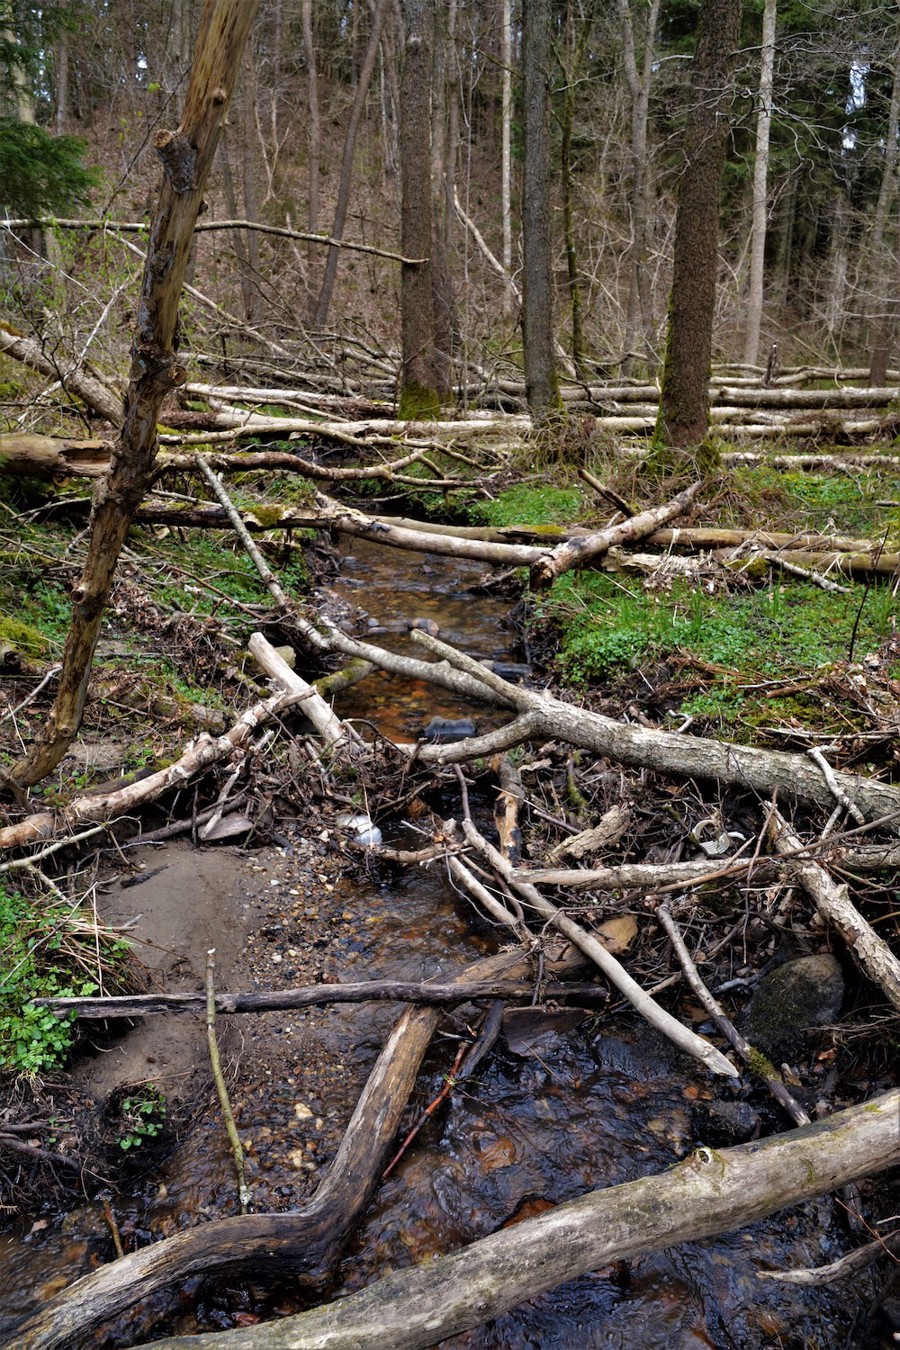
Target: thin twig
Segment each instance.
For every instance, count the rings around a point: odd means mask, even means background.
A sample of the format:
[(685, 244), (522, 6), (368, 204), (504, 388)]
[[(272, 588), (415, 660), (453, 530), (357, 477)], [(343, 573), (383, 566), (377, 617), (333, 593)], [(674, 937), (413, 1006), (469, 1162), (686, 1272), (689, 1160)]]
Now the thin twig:
[(736, 1029), (724, 1010), (702, 980), (694, 962), (688, 951), (678, 927), (666, 905), (662, 905), (657, 911), (657, 916), (669, 937), (691, 989), (710, 1015), (719, 1029), (742, 1060), (754, 1072), (759, 1073), (773, 1097), (782, 1105), (797, 1125), (811, 1124), (811, 1118), (779, 1079), (760, 1071), (762, 1058)]
[(233, 1155), (238, 1182), (238, 1191), (241, 1214), (248, 1214), (251, 1204), (251, 1193), (245, 1178), (243, 1151), (234, 1119), (227, 1087), (221, 1066), (215, 1029), (215, 1005), (214, 968), (215, 948), (208, 950), (206, 972), (207, 1002), (207, 1036), (211, 1066), (221, 1109)]

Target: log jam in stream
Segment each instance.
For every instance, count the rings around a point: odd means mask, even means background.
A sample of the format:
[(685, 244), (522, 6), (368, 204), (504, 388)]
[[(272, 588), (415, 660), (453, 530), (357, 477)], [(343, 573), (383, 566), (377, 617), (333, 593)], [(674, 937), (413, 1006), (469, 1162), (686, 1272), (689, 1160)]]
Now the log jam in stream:
[[(562, 1031), (548, 1018), (503, 1036), (488, 1059), (443, 1102), (377, 1195), (340, 1265), (329, 1297), (356, 1291), (380, 1276), (449, 1251), (594, 1189), (665, 1171), (695, 1148), (692, 1120), (698, 1103), (713, 1095), (708, 1075), (626, 1010), (595, 1008), (575, 1027)], [(839, 1212), (830, 1199), (809, 1201), (729, 1236), (680, 1246), (585, 1275), (443, 1345), (483, 1350), (617, 1346), (635, 1350), (722, 1346), (836, 1346), (847, 1344), (876, 1287), (867, 1276), (824, 1289), (759, 1282), (757, 1271), (828, 1263), (848, 1245)], [(267, 970), (274, 988), (313, 978), (418, 980), (450, 975), (506, 943), (452, 886), (442, 864), (340, 879), (310, 867), (318, 841), (308, 836), (283, 849), (253, 850), (224, 889), (216, 923), (233, 923), (235, 948), (227, 988), (249, 988), (246, 970)], [(228, 1032), (235, 1109), (258, 1207), (289, 1211), (310, 1191), (327, 1164), (364, 1081), (397, 1015), (396, 1005), (369, 1004), (245, 1018)], [(362, 541), (347, 549), (340, 576), (327, 589), (371, 615), (370, 640), (408, 649), (407, 623), (428, 620), (453, 644), (483, 660), (522, 662), (500, 601), (472, 593), (480, 566), (390, 554)], [(108, 1201), (130, 1250), (206, 1220), (236, 1213), (233, 1169), (220, 1119), (204, 1108), (171, 1158)], [(29, 1216), (0, 1245), (0, 1329), (64, 1284), (112, 1258), (109, 1229), (99, 1200), (67, 1216)], [(224, 1329), (293, 1313), (318, 1300), (281, 1275), (275, 1284), (226, 1279), (211, 1288), (198, 1279), (123, 1316), (96, 1345), (127, 1346), (158, 1336)], [(432, 716), (474, 719), (482, 732), (502, 721), (494, 709), (459, 705), (433, 686), (402, 685), (378, 673), (338, 699), (339, 715), (369, 720), (391, 738), (415, 740)], [(462, 1018), (447, 1016), (427, 1058), (416, 1102), (418, 1112), (439, 1093), (466, 1027)], [(408, 849), (427, 842), (413, 824), (399, 825), (384, 841)], [(148, 1019), (140, 1030), (151, 1077), (154, 1029), (167, 1019)], [(190, 1050), (181, 1073), (207, 1073), (200, 1049)], [(317, 946), (326, 912), (335, 918), (328, 946)], [(124, 894), (135, 913), (146, 907), (139, 888)], [(167, 854), (156, 851), (147, 867), (164, 865)], [(302, 881), (292, 870), (303, 859)]]

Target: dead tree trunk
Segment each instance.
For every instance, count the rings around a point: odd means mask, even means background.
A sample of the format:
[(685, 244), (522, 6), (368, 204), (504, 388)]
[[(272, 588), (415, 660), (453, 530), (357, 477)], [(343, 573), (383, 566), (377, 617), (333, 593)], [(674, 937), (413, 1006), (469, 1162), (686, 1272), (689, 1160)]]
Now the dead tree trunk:
[[(900, 1156), (897, 1122), (900, 1092), (894, 1091), (817, 1123), (756, 1142), (722, 1150), (700, 1147), (671, 1170), (594, 1192), (487, 1237), (454, 1254), (387, 1276), (359, 1293), (277, 1323), (227, 1333), (228, 1350), (309, 1350), (326, 1345), (332, 1350), (418, 1350), (487, 1321), (516, 1306), (591, 1270), (652, 1251), (733, 1231), (803, 1199), (826, 1192), (894, 1165)], [(205, 1334), (151, 1343), (144, 1350), (214, 1350), (221, 1337)]]
[(436, 365), (434, 311), (431, 152), (432, 40), (434, 13), (427, 0), (405, 0), (403, 7), (403, 52), (400, 95), (401, 227), (401, 251), (405, 256), (427, 259), (423, 262), (402, 265), (401, 307), (402, 357), (398, 413), (401, 419), (435, 418), (441, 410)]
[[(73, 1344), (92, 1329), (154, 1292), (196, 1275), (225, 1275), (256, 1271), (271, 1273), (277, 1263), (288, 1269), (295, 1284), (316, 1285), (335, 1258), (345, 1238), (361, 1217), (390, 1153), (419, 1068), (441, 1016), (439, 1008), (408, 1008), (394, 1027), (370, 1075), (329, 1172), (311, 1201), (296, 1212), (238, 1216), (200, 1225), (138, 1250), (92, 1273), (50, 1301), (9, 1338), (6, 1350), (49, 1350)], [(529, 960), (512, 952), (479, 961), (460, 974), (463, 981), (523, 977), (530, 973)]]
[(547, 0), (524, 0), (522, 23), (524, 106), (523, 132), (524, 143), (522, 225), (523, 239), (523, 326), (525, 378), (529, 409), (537, 423), (556, 413), (560, 406), (554, 351), (553, 320), (553, 281), (551, 248), (549, 167), (550, 149), (549, 109), (550, 105), (551, 17)]
[[(345, 139), (337, 201), (331, 235), (336, 240), (341, 240), (349, 205), (355, 143), (368, 90), (375, 67), (385, 6), (384, 0), (376, 0), (372, 15), (372, 26), (368, 46), (358, 81)], [(315, 327), (322, 329), (327, 323), (337, 272), (340, 249), (332, 246), (329, 250), (314, 316)], [(358, 9), (354, 6), (354, 16)]]
[(676, 216), (673, 282), (669, 310), (669, 323), (656, 434), (661, 444), (674, 447), (698, 446), (707, 435), (709, 407), (708, 394), (718, 259), (719, 204), (724, 166), (732, 67), (739, 36), (741, 0), (705, 0), (701, 7), (693, 74), (693, 104), (686, 123), (684, 160)]
[(177, 131), (157, 131), (153, 140), (164, 167), (165, 177), (152, 227), (132, 347), (132, 365), (123, 426), (112, 451), (110, 473), (97, 487), (92, 512), (88, 555), (83, 574), (73, 592), (73, 618), (64, 653), (56, 702), (40, 739), (10, 773), (22, 786), (37, 783), (58, 764), (78, 730), (82, 716), (91, 664), (118, 557), (134, 513), (150, 485), (157, 447), (156, 423), (164, 395), (185, 381), (186, 373), (176, 358), (178, 313), (182, 284), (205, 185), (258, 0), (206, 0), (182, 121)]

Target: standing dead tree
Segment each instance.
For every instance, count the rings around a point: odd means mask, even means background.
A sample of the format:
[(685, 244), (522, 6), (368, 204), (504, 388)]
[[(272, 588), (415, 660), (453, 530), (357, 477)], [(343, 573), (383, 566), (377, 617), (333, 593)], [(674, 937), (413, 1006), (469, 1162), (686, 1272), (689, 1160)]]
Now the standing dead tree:
[(153, 143), (163, 163), (165, 176), (152, 226), (132, 346), (132, 363), (122, 428), (112, 450), (109, 474), (97, 486), (91, 518), (89, 549), (84, 571), (72, 594), (73, 612), (55, 704), (41, 737), (10, 773), (21, 786), (37, 783), (58, 764), (78, 730), (82, 716), (93, 655), (119, 555), (136, 510), (152, 481), (157, 447), (157, 418), (166, 393), (184, 383), (187, 374), (177, 359), (179, 302), (195, 224), (201, 207), (202, 196), (257, 5), (257, 0), (206, 0), (182, 121), (177, 131), (157, 130)]

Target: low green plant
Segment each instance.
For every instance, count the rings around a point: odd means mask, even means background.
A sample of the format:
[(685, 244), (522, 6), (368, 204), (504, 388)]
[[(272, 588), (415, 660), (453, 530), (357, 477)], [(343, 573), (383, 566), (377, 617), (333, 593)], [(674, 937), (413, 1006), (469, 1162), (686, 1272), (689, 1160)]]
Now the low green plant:
[(119, 1148), (126, 1152), (140, 1147), (146, 1142), (157, 1138), (163, 1130), (167, 1111), (166, 1098), (160, 1089), (152, 1083), (145, 1083), (122, 1099), (119, 1109), (120, 1121)]
[[(89, 959), (96, 965), (94, 926), (82, 922), (70, 905), (30, 899), (0, 883), (0, 1072), (34, 1075), (56, 1068), (65, 1058), (73, 1042), (73, 1017), (60, 1018), (32, 1001), (39, 997), (91, 996), (99, 986), (87, 972)], [(128, 945), (111, 936), (101, 939), (104, 963), (120, 964)]]
[(547, 483), (524, 483), (516, 484), (502, 492), (493, 500), (480, 501), (472, 505), (469, 514), (473, 522), (499, 527), (510, 525), (534, 526), (567, 524), (578, 518), (582, 496), (578, 487), (555, 486)]

